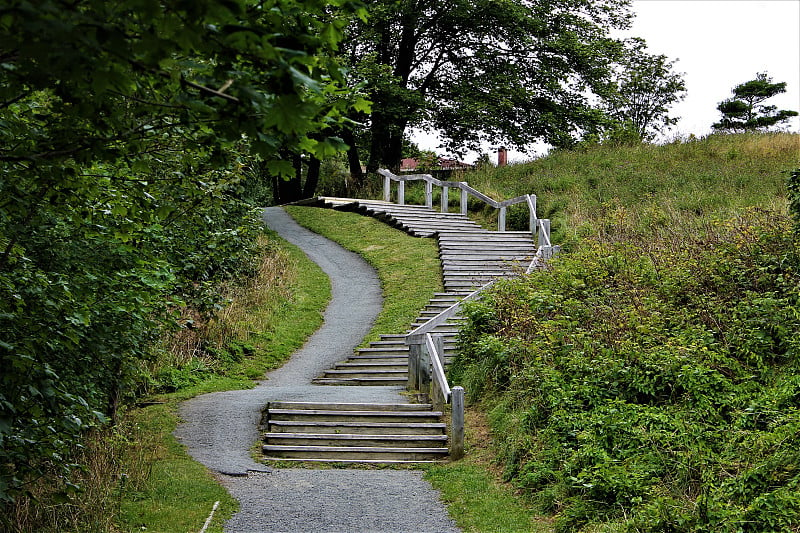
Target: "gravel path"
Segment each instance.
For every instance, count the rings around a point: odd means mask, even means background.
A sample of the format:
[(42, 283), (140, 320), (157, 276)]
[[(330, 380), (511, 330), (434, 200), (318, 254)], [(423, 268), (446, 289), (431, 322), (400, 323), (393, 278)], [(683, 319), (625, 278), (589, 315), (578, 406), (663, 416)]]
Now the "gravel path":
[(183, 403), (179, 412), (183, 421), (175, 432), (194, 458), (219, 474), (223, 484), (241, 504), (241, 510), (225, 524), (225, 531), (232, 533), (278, 532), (458, 532), (437, 494), (416, 470), (340, 470), (272, 469), (251, 459), (249, 450), (258, 439), (258, 426), (263, 408), (268, 401), (279, 400), (406, 403), (399, 387), (344, 387), (311, 385), (310, 381), (325, 369), (348, 356), (368, 332), (382, 304), (380, 285), (374, 270), (359, 256), (299, 226), (281, 208), (267, 208), (264, 213), (265, 223), (284, 238), (302, 249), (331, 279), (332, 299), (324, 315), (324, 324), (283, 367), (270, 373), (255, 389), (206, 394)]

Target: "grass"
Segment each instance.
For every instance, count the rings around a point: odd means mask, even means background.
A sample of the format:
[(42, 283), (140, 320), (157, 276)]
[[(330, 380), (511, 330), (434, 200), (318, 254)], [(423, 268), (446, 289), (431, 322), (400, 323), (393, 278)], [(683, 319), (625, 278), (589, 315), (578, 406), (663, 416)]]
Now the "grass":
[[(557, 229), (554, 241), (570, 250), (552, 271), (508, 285), (507, 293), (498, 288), (474, 317), (483, 336), (470, 339), (461, 355), (473, 367), (471, 399), (498, 406), (490, 413), (494, 438), (479, 439), (467, 458), (487, 456), (483, 463), (491, 473), (500, 455), (506, 479), (527, 490), (522, 500), (553, 514), (552, 526), (562, 531), (729, 530), (794, 531), (797, 526), (796, 490), (781, 487), (784, 479), (764, 472), (780, 463), (786, 441), (767, 435), (774, 430), (796, 435), (792, 407), (768, 411), (777, 421), (750, 426), (726, 417), (716, 428), (713, 416), (699, 416), (695, 427), (691, 417), (701, 410), (692, 404), (683, 414), (674, 415), (690, 399), (711, 404), (713, 395), (725, 390), (724, 405), (759, 403), (722, 384), (732, 366), (720, 354), (745, 352), (748, 338), (784, 334), (795, 340), (797, 323), (780, 315), (789, 305), (761, 310), (762, 302), (795, 294), (796, 254), (784, 243), (772, 259), (756, 242), (760, 230), (754, 219), (785, 219), (787, 196), (785, 184), (789, 171), (800, 166), (800, 135), (796, 134), (722, 135), (663, 146), (608, 147), (595, 145), (571, 152), (559, 152), (531, 163), (482, 171), (466, 177), (471, 185), (500, 199), (531, 191), (539, 195), (540, 216), (552, 218)], [(752, 347), (752, 360), (774, 361), (735, 383), (765, 394), (765, 404), (781, 396), (754, 381), (760, 374), (779, 391), (787, 371), (773, 360), (781, 361), (780, 340), (760, 351)], [(696, 371), (698, 387), (718, 378), (720, 384), (702, 392), (674, 393), (670, 365), (684, 354), (696, 365), (709, 350), (715, 353), (709, 372)], [(668, 401), (630, 407), (617, 395), (601, 410), (602, 401), (586, 396), (590, 389), (601, 395), (624, 385), (646, 396), (655, 383), (665, 383)], [(445, 497), (461, 513), (480, 515), (481, 501), (461, 502), (461, 492), (470, 493), (470, 483)], [(603, 364), (620, 369), (628, 346), (633, 364), (653, 365), (639, 375), (628, 367), (616, 377), (600, 376)], [(459, 522), (466, 530), (493, 531), (507, 527), (479, 517)], [(679, 448), (664, 464), (668, 475), (656, 480), (656, 461), (643, 467), (645, 459), (664, 456)], [(434, 483), (446, 488), (453, 465), (432, 471)], [(654, 480), (654, 489), (638, 504), (629, 496)], [(672, 307), (655, 310), (656, 295), (673, 294)], [(653, 286), (606, 273), (631, 270)], [(677, 339), (696, 339), (706, 334), (702, 343), (681, 345)], [(691, 305), (697, 306), (698, 325), (690, 325)], [(770, 481), (757, 486), (747, 469)], [(658, 427), (638, 442), (631, 435)], [(652, 422), (660, 419), (675, 422), (675, 429)], [(603, 495), (613, 484), (619, 499)], [(752, 445), (763, 436), (770, 446)], [(593, 322), (601, 326), (581, 337)], [(741, 232), (741, 242), (726, 241)], [(701, 486), (708, 499), (697, 498)], [(738, 317), (758, 316), (752, 323)], [(469, 478), (469, 471), (451, 475)]]
[[(785, 211), (786, 195), (785, 182), (789, 171), (800, 166), (800, 133), (772, 133), (765, 134), (716, 135), (663, 145), (614, 146), (594, 145), (571, 151), (558, 151), (532, 162), (499, 168), (489, 168), (464, 176), (472, 186), (496, 198), (508, 198), (527, 193), (538, 194), (538, 217), (553, 219), (554, 242), (570, 247), (578, 245), (584, 237), (610, 231), (606, 223), (610, 217), (622, 218), (635, 231), (649, 235), (655, 232), (668, 236), (676, 225), (689, 232), (699, 231), (711, 218), (726, 219), (745, 207), (756, 206)], [(528, 222), (526, 209), (515, 209), (508, 214), (510, 225), (522, 230)]]
[[(171, 354), (172, 364), (167, 367), (186, 368), (190, 372), (206, 374), (199, 388), (178, 378), (180, 389), (193, 396), (202, 392), (250, 387), (253, 379), (260, 379), (265, 372), (281, 366), (288, 358), (323, 321), (322, 314), (330, 298), (330, 282), (322, 270), (307, 258), (300, 249), (284, 241), (267, 229), (259, 241), (263, 252), (257, 274), (252, 278), (230, 284), (222, 288), (223, 296), (229, 303), (208, 321), (197, 320), (193, 328), (184, 328), (165, 339), (165, 351)], [(150, 368), (148, 372), (158, 376), (158, 370)]]
[(238, 508), (237, 503), (203, 465), (193, 460), (172, 434), (177, 424), (176, 409), (178, 402), (175, 398), (165, 403), (134, 410), (125, 417), (131, 431), (129, 448), (125, 454), (133, 471), (146, 473), (142, 480), (129, 480), (121, 486), (122, 492), (119, 513), (120, 531), (156, 531), (164, 533), (198, 531), (203, 525), (215, 502), (221, 502), (207, 531), (221, 533), (223, 521), (231, 516)]
[(402, 333), (408, 329), (435, 292), (443, 290), (437, 247), (432, 239), (415, 238), (376, 220), (356, 214), (316, 208), (290, 206), (286, 208), (287, 212), (302, 225), (338, 243), (347, 249), (359, 254), (378, 271), (384, 298), (383, 308), (364, 343), (378, 339), (379, 334)]
[(488, 421), (480, 408), (467, 408), (465, 415), (465, 457), (457, 462), (428, 468), (424, 477), (441, 493), (442, 500), (447, 504), (450, 515), (461, 529), (468, 532), (515, 532), (542, 533), (552, 531), (552, 524), (550, 520), (539, 515), (511, 485), (502, 481), (500, 470), (495, 464), (492, 448), (487, 445), (491, 440)]

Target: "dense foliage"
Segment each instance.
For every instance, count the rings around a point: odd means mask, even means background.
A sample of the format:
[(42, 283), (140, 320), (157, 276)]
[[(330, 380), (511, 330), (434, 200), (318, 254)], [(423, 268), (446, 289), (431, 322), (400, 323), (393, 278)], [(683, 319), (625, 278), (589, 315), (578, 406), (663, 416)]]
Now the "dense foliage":
[[(611, 117), (600, 102), (609, 97), (609, 106), (626, 108), (624, 120), (633, 119), (646, 130), (666, 114), (662, 107), (670, 104), (672, 94), (682, 89), (681, 84), (659, 83), (670, 67), (661, 56), (647, 55), (641, 40), (629, 42), (612, 37), (613, 31), (629, 27), (631, 16), (629, 0), (462, 0), (444, 3), (431, 0), (371, 1), (368, 21), (350, 26), (344, 55), (351, 64), (350, 83), (362, 84), (373, 104), (371, 112), (353, 115), (353, 127), (344, 129), (350, 145), (350, 165), (353, 176), (360, 176), (359, 160), (372, 172), (382, 165), (394, 167), (400, 163), (406, 129), (415, 127), (439, 133), (448, 150), (478, 149), (483, 141), (523, 148), (541, 140), (556, 146), (569, 146), (587, 133), (596, 133), (618, 122), (621, 117)], [(649, 75), (647, 84), (633, 81)], [(653, 100), (649, 96), (654, 89), (659, 93)], [(642, 111), (650, 117), (640, 120)]]
[(796, 231), (800, 234), (800, 169), (797, 169), (791, 172), (788, 182), (789, 200), (789, 209), (794, 218)]
[(562, 255), (549, 269), (497, 286), (480, 302), (468, 307), (469, 325), (462, 339), (464, 350), (453, 370), (454, 379), (494, 406), (491, 414), (505, 475), (527, 493), (546, 511), (556, 514), (558, 531), (577, 531), (587, 524), (608, 524), (622, 531), (786, 531), (800, 526), (800, 244), (787, 216), (753, 208), (734, 220), (715, 223), (682, 246), (592, 239), (573, 253)]
[(24, 493), (35, 479), (69, 471), (68, 454), (85, 428), (114, 415), (123, 396), (134, 394), (141, 362), (153, 356), (153, 341), (172, 323), (191, 328), (191, 317), (209, 313), (218, 307), (217, 283), (251, 270), (257, 219), (241, 198), (250, 154), (274, 175), (293, 171), (286, 146), (322, 156), (334, 152), (342, 142), (323, 134), (349, 107), (341, 70), (333, 57), (349, 14), (359, 6), (346, 0), (190, 1), (131, 0), (126, 2), (45, 0), (38, 2), (15, 0), (0, 6), (0, 395), (0, 502)]

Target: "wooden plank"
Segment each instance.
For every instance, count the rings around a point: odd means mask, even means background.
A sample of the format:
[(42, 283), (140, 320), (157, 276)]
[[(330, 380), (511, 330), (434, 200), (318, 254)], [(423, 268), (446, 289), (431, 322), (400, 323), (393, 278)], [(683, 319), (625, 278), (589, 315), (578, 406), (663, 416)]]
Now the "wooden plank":
[(321, 421), (270, 421), (269, 428), (271, 432), (303, 432), (310, 433), (314, 432), (329, 433), (340, 431), (351, 433), (370, 434), (400, 434), (423, 435), (440, 435), (446, 431), (446, 425), (441, 422), (411, 422), (407, 423), (389, 422), (343, 422)]
[(451, 431), (450, 434), (451, 439), (450, 448), (450, 455), (452, 459), (457, 460), (464, 456), (464, 391), (463, 387), (457, 386), (452, 389)]
[(278, 401), (267, 403), (267, 409), (288, 409), (338, 411), (342, 410), (349, 411), (428, 411), (432, 408), (432, 404), (392, 403), (344, 403), (322, 402), (279, 401)]

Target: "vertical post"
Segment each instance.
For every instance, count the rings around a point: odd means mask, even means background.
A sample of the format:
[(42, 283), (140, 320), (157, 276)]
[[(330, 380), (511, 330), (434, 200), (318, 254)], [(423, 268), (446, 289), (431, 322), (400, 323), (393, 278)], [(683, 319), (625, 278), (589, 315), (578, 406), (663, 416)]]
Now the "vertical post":
[(550, 238), (550, 219), (539, 219), (539, 224), (538, 245), (539, 247), (551, 245)]
[(405, 205), (405, 199), (404, 201), (405, 191), (405, 181), (401, 179), (398, 183), (398, 197), (397, 201), (398, 205)]
[(449, 187), (443, 185), (442, 190), (442, 196), (441, 201), (442, 203), (441, 208), (441, 212), (443, 213), (447, 213), (449, 209), (448, 208)]
[[(433, 374), (432, 363), (430, 372), (431, 378), (431, 397), (434, 404), (434, 408), (437, 410), (442, 410), (446, 400), (444, 393), (437, 381), (433, 379)], [(431, 354), (431, 358), (437, 357), (443, 368), (444, 366), (444, 340), (443, 335), (437, 334), (439, 335), (431, 335), (433, 342), (435, 353)]]
[(418, 382), (419, 374), (420, 358), (422, 347), (421, 343), (409, 344), (408, 374), (407, 389), (412, 391), (414, 390), (418, 390), (419, 386), (419, 380)]
[[(467, 214), (468, 201), (467, 196), (467, 192), (465, 189), (461, 189), (461, 193), (460, 206), (462, 216)], [(460, 182), (465, 185), (466, 185), (466, 182)]]
[(452, 401), (451, 422), (451, 434), (450, 455), (452, 459), (457, 460), (464, 456), (464, 389), (460, 386), (454, 386), (451, 392)]
[(536, 234), (537, 230), (537, 214), (536, 216), (537, 198), (535, 194), (528, 195), (529, 219), (529, 229), (532, 234), (532, 236)]
[(389, 202), (391, 201), (391, 180), (389, 176), (384, 176), (384, 201)]
[(432, 335), (433, 342), (440, 362), (443, 368), (445, 367), (444, 354), (444, 339), (442, 334), (438, 334), (436, 335)]
[(503, 206), (499, 208), (498, 225), (498, 231), (503, 232), (505, 231), (506, 215), (506, 208), (507, 207)]
[(425, 191), (426, 207), (427, 207), (432, 209), (432, 184), (429, 180), (425, 180)]
[(430, 384), (431, 382), (431, 364), (430, 360), (431, 356), (428, 352), (427, 348), (425, 344), (420, 344), (420, 358), (418, 368), (418, 384), (417, 389), (424, 394), (430, 394), (431, 390)]

